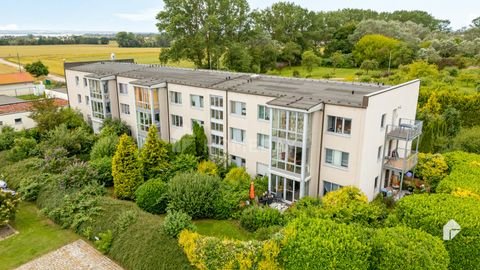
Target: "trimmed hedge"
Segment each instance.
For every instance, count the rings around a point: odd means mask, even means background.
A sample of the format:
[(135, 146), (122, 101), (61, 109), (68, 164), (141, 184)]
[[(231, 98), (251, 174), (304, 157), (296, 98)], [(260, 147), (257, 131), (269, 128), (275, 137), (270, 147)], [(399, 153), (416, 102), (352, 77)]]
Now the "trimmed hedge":
[(167, 191), (167, 184), (160, 179), (151, 179), (143, 184), (137, 189), (135, 193), (136, 201), (137, 205), (142, 209), (150, 213), (157, 214), (161, 214), (166, 212), (168, 202)]
[(470, 193), (474, 195), (478, 198), (480, 198), (480, 155), (461, 152), (453, 152), (445, 154), (445, 156), (451, 173), (441, 181), (437, 189), (437, 192), (448, 193), (454, 192), (466, 195)]
[(255, 207), (249, 207), (244, 210), (243, 211), (240, 218), (240, 222), (241, 226), (251, 232), (255, 231), (260, 228), (264, 228), (276, 225), (282, 225), (286, 222), (283, 216), (277, 209), (275, 209), (268, 207), (259, 207), (253, 206)]

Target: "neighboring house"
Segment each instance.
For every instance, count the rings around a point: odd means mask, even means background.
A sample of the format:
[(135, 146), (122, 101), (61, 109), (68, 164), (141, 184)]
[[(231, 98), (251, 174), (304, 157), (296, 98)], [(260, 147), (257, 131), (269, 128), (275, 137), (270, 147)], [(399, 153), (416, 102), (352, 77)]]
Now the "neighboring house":
[(34, 85), (34, 79), (29, 73), (25, 72), (17, 72), (19, 73), (0, 74), (0, 95), (13, 96), (32, 94), (34, 93), (35, 86)]
[[(18, 131), (24, 129), (29, 129), (35, 127), (36, 123), (30, 117), (32, 105), (33, 101), (27, 101), (13, 97), (0, 95), (0, 129), (5, 126), (9, 126), (13, 128)], [(59, 99), (55, 99), (55, 104), (58, 106), (67, 106), (68, 102), (65, 100)]]
[(144, 143), (149, 125), (155, 124), (158, 128), (162, 139), (173, 143), (192, 131), (192, 122), (197, 122), (205, 127), (211, 155), (221, 155), (240, 166), (244, 166), (251, 175), (264, 175), (269, 177), (269, 190), (287, 202), (293, 202), (306, 195), (321, 196), (330, 191), (349, 185), (357, 186), (371, 199), (384, 188), (394, 189), (399, 179), (416, 164), (416, 151), (412, 150), (412, 141), (421, 134), (422, 123), (415, 120), (420, 81), (416, 80), (394, 86), (309, 79), (287, 78), (252, 74), (175, 68), (127, 63), (99, 62), (66, 67), (65, 71), (70, 106), (79, 110), (97, 133), (106, 117), (118, 118), (130, 125), (133, 134), (140, 146)]

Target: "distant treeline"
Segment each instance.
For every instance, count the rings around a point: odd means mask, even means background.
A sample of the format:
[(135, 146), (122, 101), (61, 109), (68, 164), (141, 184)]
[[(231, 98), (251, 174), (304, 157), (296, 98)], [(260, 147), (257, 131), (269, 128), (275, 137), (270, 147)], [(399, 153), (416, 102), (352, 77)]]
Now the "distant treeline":
[(157, 34), (153, 35), (137, 34), (130, 32), (117, 32), (116, 37), (115, 37), (119, 47), (170, 47), (170, 41), (165, 34)]

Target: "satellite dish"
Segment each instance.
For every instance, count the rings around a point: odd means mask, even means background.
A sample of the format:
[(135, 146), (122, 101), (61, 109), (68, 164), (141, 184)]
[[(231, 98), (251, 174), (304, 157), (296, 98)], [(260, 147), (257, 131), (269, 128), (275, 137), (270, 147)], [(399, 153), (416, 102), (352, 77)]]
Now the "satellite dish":
[(461, 227), (455, 220), (451, 219), (444, 225), (443, 230), (443, 240), (447, 241), (450, 240), (451, 240), (460, 232), (461, 228)]

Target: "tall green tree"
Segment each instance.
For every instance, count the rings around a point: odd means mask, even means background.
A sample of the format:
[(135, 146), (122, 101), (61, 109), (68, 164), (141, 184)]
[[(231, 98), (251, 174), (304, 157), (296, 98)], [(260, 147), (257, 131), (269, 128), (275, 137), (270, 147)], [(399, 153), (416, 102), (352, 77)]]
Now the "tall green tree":
[(302, 55), (302, 64), (310, 75), (314, 67), (317, 67), (320, 61), (320, 59), (318, 56), (317, 57), (313, 51), (309, 50), (310, 51), (305, 51)]
[(37, 62), (30, 63), (25, 65), (25, 70), (31, 74), (33, 76), (37, 78), (41, 76), (47, 76), (49, 73), (48, 67), (44, 65), (41, 61), (35, 61)]
[(388, 64), (391, 56), (394, 52), (397, 47), (400, 43), (398, 40), (381, 35), (373, 34), (375, 35), (366, 35), (359, 40), (355, 45), (353, 55), (357, 63), (361, 63), (365, 60), (375, 60), (382, 66), (386, 67)]
[(169, 156), (168, 151), (167, 144), (160, 139), (157, 132), (157, 127), (154, 125), (150, 125), (145, 143), (141, 149), (140, 154), (140, 160), (142, 164), (143, 171), (145, 180), (159, 177), (166, 173), (169, 168)]
[(301, 47), (297, 43), (290, 41), (285, 44), (282, 50), (282, 52), (281, 56), (282, 60), (287, 61), (289, 66), (291, 66), (296, 63), (299, 58), (300, 58), (302, 51)]
[(134, 199), (136, 189), (143, 183), (142, 168), (138, 156), (138, 150), (134, 141), (130, 136), (123, 134), (120, 138), (115, 154), (112, 161), (112, 173), (114, 184), (114, 193), (117, 198), (124, 199)]
[(335, 73), (337, 67), (343, 64), (345, 60), (345, 58), (343, 54), (339, 51), (338, 51), (334, 53), (330, 57), (333, 68), (333, 73)]
[(198, 123), (194, 121), (193, 126), (193, 134), (195, 138), (195, 140), (196, 156), (201, 160), (207, 160), (208, 158), (208, 145), (207, 147), (208, 142), (203, 126), (199, 125)]
[(248, 72), (251, 70), (251, 66), (252, 58), (244, 44), (240, 43), (234, 43), (229, 45), (227, 51), (224, 56), (223, 61), (224, 66), (233, 71), (244, 72)]

